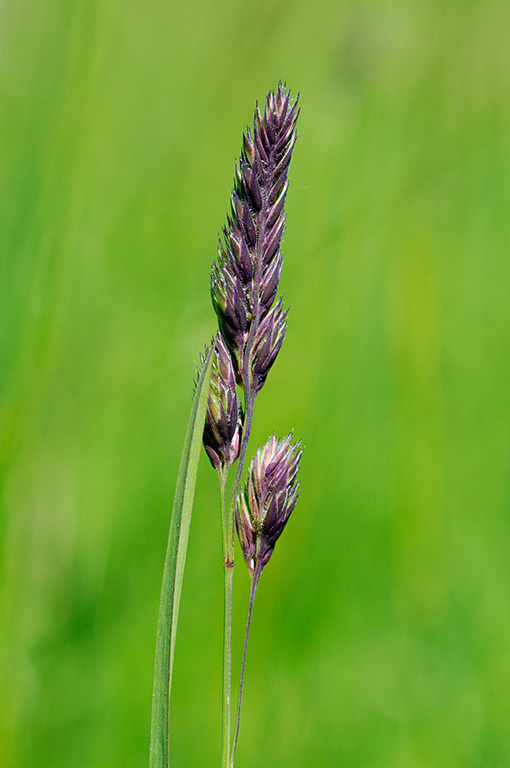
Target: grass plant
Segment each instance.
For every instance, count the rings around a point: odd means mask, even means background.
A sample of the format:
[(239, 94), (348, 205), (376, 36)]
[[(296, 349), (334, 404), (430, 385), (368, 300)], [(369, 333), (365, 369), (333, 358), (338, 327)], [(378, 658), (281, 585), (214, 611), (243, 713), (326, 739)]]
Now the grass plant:
[[(234, 160), (256, 96), (262, 98), (280, 77), (301, 90), (298, 144), (292, 160), (281, 288), (291, 309), (285, 342), (257, 401), (243, 480), (256, 449), (269, 435), (293, 433), (307, 444), (298, 505), (259, 584), (250, 635), (241, 732), (234, 768), (358, 768), (506, 768), (510, 763), (510, 601), (509, 449), (510, 419), (510, 117), (509, 4), (500, 0), (358, 0), (339, 4), (326, 0), (203, 1), (141, 0), (3, 0), (0, 10), (0, 764), (4, 768), (142, 768), (147, 765), (156, 620), (173, 494), (191, 402), (190, 378), (198, 352), (216, 333), (208, 290), (209, 269), (231, 190)], [(199, 463), (172, 682), (172, 757), (175, 768), (217, 767), (221, 746), (223, 575), (219, 552), (216, 473), (204, 459)], [(233, 606), (233, 703), (235, 707), (250, 576), (238, 549)]]
[[(291, 444), (292, 434), (280, 441), (273, 436), (259, 448), (249, 470), (245, 488), (240, 491), (252, 424), (254, 403), (281, 348), (288, 323), (282, 299), (275, 300), (284, 259), (280, 247), (285, 225), (284, 207), (288, 186), (288, 170), (296, 139), (297, 100), (292, 104), (289, 93), (281, 84), (267, 96), (262, 114), (257, 105), (252, 131), (245, 134), (231, 199), (231, 212), (219, 243), (218, 260), (212, 264), (211, 293), (220, 328), (207, 353), (202, 358), (177, 484), (162, 589), (155, 665), (150, 760), (151, 768), (170, 768), (170, 693), (180, 597), (198, 463), (197, 441), (202, 433), (206, 453), (218, 473), (224, 573), (224, 609), (221, 768), (233, 768), (239, 733), (247, 647), (255, 596), (259, 579), (297, 502), (299, 484), (296, 479), (301, 453), (299, 444)], [(236, 528), (251, 580), (248, 613), (242, 658), (234, 737), (231, 742), (233, 589)], [(227, 494), (228, 472), (238, 462), (229, 498)], [(242, 391), (242, 406), (236, 387)]]

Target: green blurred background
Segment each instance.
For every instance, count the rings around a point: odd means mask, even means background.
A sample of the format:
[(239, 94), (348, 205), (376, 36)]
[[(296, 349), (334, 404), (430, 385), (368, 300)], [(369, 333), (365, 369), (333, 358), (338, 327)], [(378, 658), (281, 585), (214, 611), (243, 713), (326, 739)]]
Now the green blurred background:
[[(254, 104), (282, 79), (301, 96), (300, 134), (292, 165), (282, 286), (292, 314), (286, 342), (257, 404), (253, 443), (293, 428), (306, 444), (300, 501), (261, 583), (252, 632), (238, 767), (505, 768), (510, 765), (510, 10), (504, 0), (349, 0), (171, 1), (155, 0), (5, 0), (0, 13), (0, 628), (0, 765), (4, 768), (111, 768), (147, 765), (156, 620), (173, 489), (191, 401), (194, 362), (216, 327), (208, 291), (209, 270), (226, 212), (242, 132), (252, 118)], [(201, 463), (184, 588), (173, 695), (173, 765), (180, 768), (219, 765), (222, 580), (216, 477), (207, 461)], [(236, 592), (236, 669), (245, 617), (248, 577), (240, 564)]]

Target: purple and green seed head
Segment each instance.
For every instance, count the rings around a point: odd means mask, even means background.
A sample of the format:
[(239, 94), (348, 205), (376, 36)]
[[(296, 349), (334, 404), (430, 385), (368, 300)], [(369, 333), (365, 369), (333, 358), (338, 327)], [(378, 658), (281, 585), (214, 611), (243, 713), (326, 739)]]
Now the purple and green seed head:
[(286, 325), (281, 303), (268, 322), (263, 322), (270, 314), (275, 300), (282, 267), (281, 241), (285, 226), (284, 206), (288, 185), (288, 168), (297, 136), (295, 127), (298, 115), (297, 100), (291, 104), (289, 92), (280, 84), (276, 92), (268, 94), (262, 114), (257, 106), (252, 130), (248, 130), (243, 138), (243, 147), (241, 157), (237, 165), (231, 202), (231, 212), (219, 243), (218, 258), (213, 265), (211, 275), (211, 296), (221, 332), (232, 355), (237, 381), (243, 388), (249, 380), (253, 395), (261, 388), (282, 344)]
[(236, 523), (240, 544), (251, 576), (260, 573), (271, 557), (277, 540), (281, 534), (295, 506), (299, 493), (299, 483), (296, 479), (302, 452), (299, 442), (291, 444), (292, 434), (280, 441), (273, 435), (263, 446), (259, 447), (249, 469), (246, 485), (239, 495), (236, 506)]

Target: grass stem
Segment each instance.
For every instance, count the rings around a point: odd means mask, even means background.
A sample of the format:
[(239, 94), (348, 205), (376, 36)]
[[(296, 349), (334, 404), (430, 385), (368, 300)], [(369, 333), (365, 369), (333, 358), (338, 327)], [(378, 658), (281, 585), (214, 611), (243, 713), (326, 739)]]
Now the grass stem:
[(230, 768), (233, 768), (236, 749), (239, 735), (244, 679), (248, 640), (256, 591), (261, 572), (258, 568), (254, 574), (251, 582), (249, 606), (248, 611), (244, 642), (241, 668), (237, 708), (235, 731), (233, 744), (231, 754)]
[(232, 637), (232, 608), (233, 586), (233, 567), (228, 558), (228, 537), (226, 521), (226, 496), (227, 472), (222, 472), (219, 479), (220, 483), (221, 514), (223, 541), (224, 573), (224, 632), (223, 655), (222, 704), (222, 745), (221, 768), (228, 768), (230, 757), (231, 696), (231, 659)]
[(232, 642), (232, 622), (233, 588), (235, 541), (235, 503), (239, 492), (246, 455), (253, 414), (253, 401), (251, 397), (246, 396), (246, 409), (243, 434), (238, 464), (227, 512), (225, 513), (226, 478), (220, 481), (222, 504), (222, 516), (224, 520), (224, 539), (226, 544), (224, 554), (224, 628), (223, 651), (223, 695), (222, 718), (222, 751), (221, 768), (229, 768), (230, 762), (231, 690)]

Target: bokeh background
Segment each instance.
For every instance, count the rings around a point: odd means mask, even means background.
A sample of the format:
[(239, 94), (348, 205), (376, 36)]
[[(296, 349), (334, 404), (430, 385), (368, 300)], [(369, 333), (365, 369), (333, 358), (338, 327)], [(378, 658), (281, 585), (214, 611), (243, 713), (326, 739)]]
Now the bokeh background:
[[(507, 768), (510, 764), (510, 12), (505, 0), (310, 0), (188, 0), (39, 0), (4, 0), (0, 12), (0, 628), (0, 765), (4, 768), (109, 768), (147, 765), (154, 649), (159, 593), (173, 491), (191, 400), (195, 361), (216, 327), (208, 291), (209, 270), (228, 205), (234, 166), (253, 108), (280, 79), (301, 96), (300, 134), (291, 169), (282, 285), (292, 313), (286, 342), (257, 404), (253, 446), (270, 434), (292, 430), (306, 444), (300, 501), (261, 583), (251, 639), (238, 767)], [(199, 476), (180, 620), (173, 698), (173, 764), (182, 768), (219, 764), (222, 580), (216, 477), (204, 459)], [(236, 666), (244, 627), (248, 576), (239, 564), (235, 606)]]

